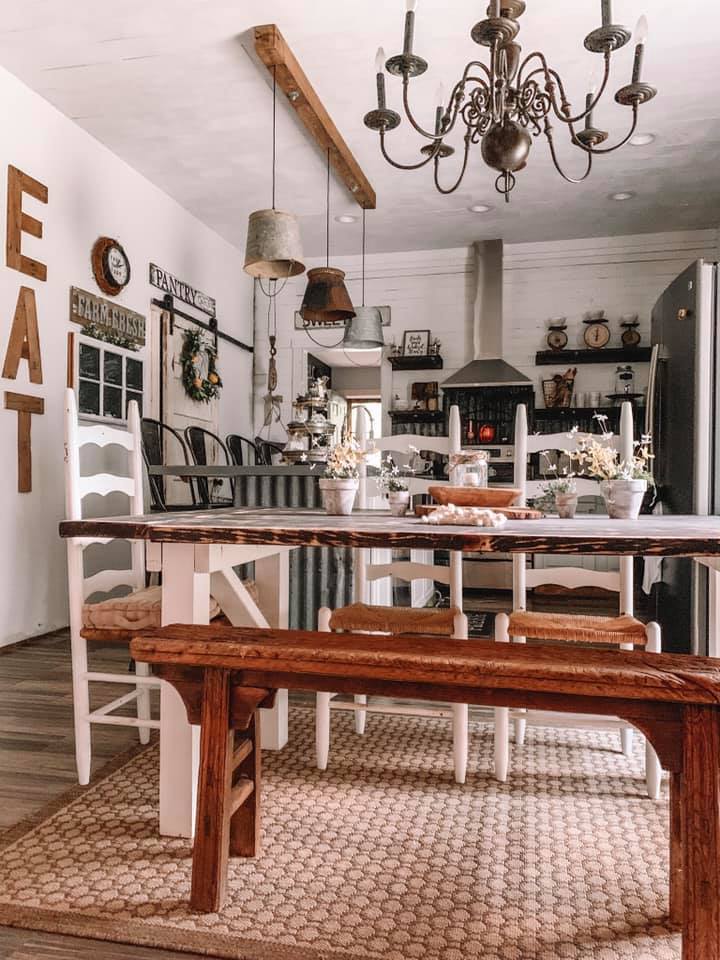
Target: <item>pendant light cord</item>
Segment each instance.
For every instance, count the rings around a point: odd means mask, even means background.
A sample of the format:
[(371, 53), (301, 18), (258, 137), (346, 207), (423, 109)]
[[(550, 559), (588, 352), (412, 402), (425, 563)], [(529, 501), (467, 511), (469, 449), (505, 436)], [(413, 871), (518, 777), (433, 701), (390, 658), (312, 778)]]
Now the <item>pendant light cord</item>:
[(326, 193), (326, 267), (329, 267), (329, 253), (330, 231), (330, 148), (328, 148), (327, 155), (327, 170)]
[(273, 96), (272, 119), (272, 209), (275, 210), (276, 206), (276, 73), (277, 67), (273, 64)]
[(366, 243), (366, 210), (363, 206), (362, 213), (362, 259), (361, 263), (362, 277), (362, 307), (365, 307), (365, 265)]

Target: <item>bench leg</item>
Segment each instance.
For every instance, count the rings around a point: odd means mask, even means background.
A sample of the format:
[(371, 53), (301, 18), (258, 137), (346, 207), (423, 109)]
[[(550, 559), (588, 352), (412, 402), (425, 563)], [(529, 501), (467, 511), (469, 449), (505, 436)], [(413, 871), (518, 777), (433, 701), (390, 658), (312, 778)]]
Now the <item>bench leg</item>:
[(682, 794), (683, 786), (681, 772), (673, 772), (670, 776), (670, 859), (669, 896), (669, 916), (671, 923), (678, 926), (682, 925), (684, 914), (684, 851)]
[(199, 912), (216, 912), (221, 908), (226, 896), (230, 824), (230, 801), (234, 736), (230, 726), (230, 671), (207, 668), (204, 673), (200, 744), (200, 766), (198, 788), (196, 833), (193, 855), (190, 908)]
[(682, 960), (720, 960), (720, 824), (720, 711), (717, 707), (689, 705), (684, 707), (683, 732), (684, 767), (682, 797), (685, 842), (685, 913), (683, 927)]
[(231, 856), (252, 857), (259, 855), (260, 849), (260, 811), (261, 765), (260, 725), (256, 713), (251, 722), (247, 732), (240, 741), (240, 745), (250, 740), (252, 751), (238, 765), (233, 774), (233, 783), (249, 781), (253, 784), (253, 790), (231, 816), (230, 825), (229, 852)]

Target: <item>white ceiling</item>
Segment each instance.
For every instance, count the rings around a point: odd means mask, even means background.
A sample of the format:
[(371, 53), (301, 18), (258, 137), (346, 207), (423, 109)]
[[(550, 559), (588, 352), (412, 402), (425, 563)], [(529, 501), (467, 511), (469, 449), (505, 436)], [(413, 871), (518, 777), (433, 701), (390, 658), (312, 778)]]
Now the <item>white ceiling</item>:
[[(0, 63), (234, 244), (243, 248), (247, 213), (270, 203), (270, 92), (267, 75), (246, 54), (247, 32), (254, 24), (277, 22), (378, 194), (378, 211), (368, 214), (368, 250), (383, 251), (449, 247), (498, 236), (512, 242), (712, 226), (720, 224), (720, 13), (714, 4), (691, 0), (614, 0), (614, 19), (632, 26), (643, 11), (651, 21), (643, 78), (659, 86), (659, 96), (642, 110), (640, 129), (658, 134), (651, 147), (629, 147), (598, 161), (589, 181), (577, 186), (566, 183), (553, 170), (544, 139), (537, 140), (508, 207), (493, 190), (494, 176), (474, 150), (464, 185), (448, 198), (435, 193), (429, 168), (407, 174), (394, 170), (380, 158), (376, 136), (364, 127), (362, 117), (374, 104), (374, 54), (381, 43), (389, 55), (399, 51), (404, 14), (402, 0), (144, 0), (102, 3), (97, 0), (25, 0), (4, 6), (0, 30)], [(488, 54), (469, 39), (469, 29), (482, 15), (483, 4), (466, 0), (419, 0), (415, 50), (430, 61), (431, 70), (411, 85), (411, 97), (421, 121), (430, 125), (437, 82), (451, 86), (468, 60)], [(564, 78), (576, 104), (580, 104), (596, 57), (583, 49), (582, 38), (600, 22), (600, 0), (529, 0), (519, 39), (526, 52), (541, 47)], [(300, 215), (307, 257), (324, 251), (324, 172), (322, 159), (284, 102), (279, 105), (278, 205)], [(332, 221), (332, 245), (337, 254), (357, 252), (360, 242), (360, 224), (340, 225)], [(405, 125), (387, 138), (392, 153), (407, 162), (417, 159), (418, 143)], [(595, 113), (596, 124), (621, 134), (630, 114), (610, 100)], [(612, 90), (629, 81), (633, 49), (629, 45), (615, 57)], [(359, 212), (343, 187), (333, 185), (333, 215)], [(560, 151), (571, 171), (579, 171), (583, 159), (567, 146)], [(607, 200), (609, 192), (633, 190), (638, 196), (624, 204)], [(495, 206), (489, 215), (470, 214), (466, 207), (485, 201)], [(398, 106), (399, 81), (387, 78), (391, 106)]]

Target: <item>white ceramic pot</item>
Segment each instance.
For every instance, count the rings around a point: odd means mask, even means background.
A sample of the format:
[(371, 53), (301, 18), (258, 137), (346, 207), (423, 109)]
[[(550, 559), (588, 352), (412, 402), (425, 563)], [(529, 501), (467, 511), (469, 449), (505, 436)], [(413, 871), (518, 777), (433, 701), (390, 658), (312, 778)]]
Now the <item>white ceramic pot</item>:
[(328, 478), (320, 478), (319, 485), (325, 510), (328, 515), (338, 515), (349, 516), (352, 512), (359, 484), (357, 479), (346, 478), (342, 479)]
[(604, 481), (600, 485), (600, 489), (605, 502), (609, 517), (615, 519), (637, 519), (647, 487), (647, 481), (638, 479), (634, 480), (621, 480)]
[(390, 511), (393, 516), (400, 517), (404, 516), (407, 512), (410, 500), (410, 495), (409, 491), (394, 491), (388, 492), (387, 497)]
[(561, 519), (572, 519), (575, 515), (578, 502), (578, 496), (574, 493), (555, 493), (555, 504), (558, 515)]

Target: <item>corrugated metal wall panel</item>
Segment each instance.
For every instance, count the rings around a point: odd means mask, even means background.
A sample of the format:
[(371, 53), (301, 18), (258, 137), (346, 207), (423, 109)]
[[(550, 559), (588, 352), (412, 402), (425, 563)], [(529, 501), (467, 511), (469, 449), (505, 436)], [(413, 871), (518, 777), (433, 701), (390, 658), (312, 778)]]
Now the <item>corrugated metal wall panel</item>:
[[(336, 608), (351, 602), (353, 581), (353, 551), (349, 549), (302, 547), (290, 552), (290, 589), (289, 626), (293, 629), (317, 629), (317, 610), (322, 606)], [(235, 502), (238, 507), (322, 508), (317, 475), (275, 475), (237, 476), (235, 491)]]

